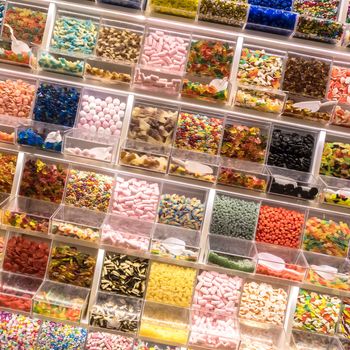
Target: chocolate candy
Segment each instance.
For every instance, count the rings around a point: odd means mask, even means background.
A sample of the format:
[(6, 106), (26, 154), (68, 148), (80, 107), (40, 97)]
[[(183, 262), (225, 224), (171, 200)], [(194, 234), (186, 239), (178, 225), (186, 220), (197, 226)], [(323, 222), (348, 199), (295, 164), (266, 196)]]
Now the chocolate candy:
[(45, 160), (34, 158), (30, 158), (25, 162), (19, 191), (19, 195), (31, 198), (48, 201), (55, 203), (59, 203), (61, 202), (65, 185), (67, 173), (67, 165), (59, 163), (47, 162)]
[(96, 257), (92, 254), (83, 252), (82, 250), (74, 246), (62, 245), (57, 245), (52, 249), (48, 271), (48, 275), (51, 280), (83, 287), (89, 288), (91, 285), (96, 262)]
[(3, 193), (11, 193), (14, 176), (16, 170), (17, 156), (16, 154), (1, 152), (0, 153), (0, 192)]
[(26, 274), (43, 278), (45, 275), (48, 258), (49, 255), (50, 245), (47, 240), (41, 240), (25, 235), (12, 235), (8, 240), (3, 266), (4, 270), (16, 273)]
[(115, 253), (106, 253), (103, 266), (100, 284), (100, 288), (102, 291), (115, 292), (120, 294), (142, 298), (146, 288), (146, 277), (148, 266), (148, 260)]

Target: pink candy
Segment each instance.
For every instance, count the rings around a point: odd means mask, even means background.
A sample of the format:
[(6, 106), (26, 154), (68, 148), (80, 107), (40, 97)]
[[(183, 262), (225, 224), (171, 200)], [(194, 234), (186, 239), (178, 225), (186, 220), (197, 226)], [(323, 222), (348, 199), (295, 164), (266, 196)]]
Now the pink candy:
[(86, 350), (133, 350), (133, 340), (134, 339), (118, 335), (110, 334), (111, 333), (93, 332), (94, 333), (89, 332), (87, 342), (85, 346)]

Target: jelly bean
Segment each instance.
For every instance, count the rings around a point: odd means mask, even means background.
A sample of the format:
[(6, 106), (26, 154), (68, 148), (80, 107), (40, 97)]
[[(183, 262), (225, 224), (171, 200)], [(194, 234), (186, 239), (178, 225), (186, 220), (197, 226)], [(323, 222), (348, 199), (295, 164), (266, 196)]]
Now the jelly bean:
[(13, 182), (16, 169), (17, 157), (17, 155), (12, 153), (0, 152), (0, 192), (3, 193), (11, 193), (12, 187)]
[(86, 344), (86, 350), (133, 350), (133, 338), (129, 338), (124, 336), (101, 332), (89, 332)]
[(328, 93), (328, 99), (337, 101), (340, 103), (350, 104), (350, 68), (338, 66), (332, 66), (331, 77)]
[(295, 0), (294, 3), (294, 11), (295, 11), (302, 15), (307, 16), (326, 19), (333, 20), (337, 20), (337, 16), (339, 7), (340, 0), (315, 0), (311, 1)]

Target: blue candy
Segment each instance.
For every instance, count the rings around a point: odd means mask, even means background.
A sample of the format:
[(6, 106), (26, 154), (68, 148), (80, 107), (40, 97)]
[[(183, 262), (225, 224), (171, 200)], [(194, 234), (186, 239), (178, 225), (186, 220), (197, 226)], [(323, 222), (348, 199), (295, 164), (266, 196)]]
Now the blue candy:
[(17, 142), (17, 143), (21, 145), (25, 145), (39, 148), (45, 150), (47, 150), (57, 152), (61, 152), (62, 148), (62, 141), (53, 143), (49, 142), (44, 142), (46, 136), (43, 132), (42, 134), (30, 127), (28, 129), (22, 130), (18, 133)]
[(275, 9), (279, 9), (287, 11), (291, 11), (292, 9), (293, 4), (293, 0), (248, 0), (248, 2), (249, 4), (258, 6), (271, 8)]
[[(120, 6), (128, 8), (138, 9), (142, 9), (146, 6), (142, 6), (142, 0), (101, 0), (102, 3), (106, 3), (108, 4)], [(146, 1), (145, 2), (146, 4)]]

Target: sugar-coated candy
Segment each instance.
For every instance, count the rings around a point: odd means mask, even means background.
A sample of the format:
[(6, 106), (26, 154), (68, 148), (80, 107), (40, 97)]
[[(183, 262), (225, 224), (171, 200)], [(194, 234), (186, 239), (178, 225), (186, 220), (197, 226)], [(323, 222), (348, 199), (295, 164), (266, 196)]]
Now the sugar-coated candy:
[(337, 20), (337, 16), (340, 0), (317, 0), (309, 1), (299, 0), (295, 0), (293, 10), (304, 16), (307, 16), (320, 18), (333, 20)]
[(195, 18), (199, 1), (200, 0), (188, 0), (184, 1), (172, 0), (150, 0), (150, 7), (153, 11), (161, 13), (190, 18)]
[(14, 176), (16, 169), (17, 159), (17, 155), (12, 153), (4, 152), (0, 151), (0, 193), (11, 193)]
[(109, 333), (101, 332), (95, 332), (89, 331), (86, 344), (86, 350), (133, 350), (133, 338)]
[(48, 52), (43, 52), (40, 56), (38, 63), (43, 70), (52, 71), (65, 74), (81, 76), (83, 75), (84, 67), (84, 61), (80, 59), (68, 58), (58, 55), (53, 55)]
[(342, 67), (337, 65), (332, 65), (331, 78), (329, 85), (328, 92), (328, 99), (338, 101), (338, 103), (342, 103), (350, 105), (350, 68), (346, 67)]

